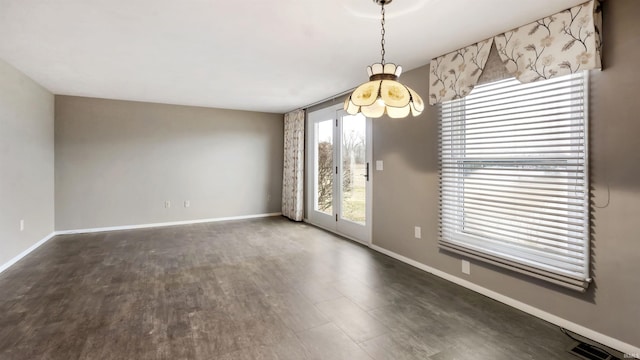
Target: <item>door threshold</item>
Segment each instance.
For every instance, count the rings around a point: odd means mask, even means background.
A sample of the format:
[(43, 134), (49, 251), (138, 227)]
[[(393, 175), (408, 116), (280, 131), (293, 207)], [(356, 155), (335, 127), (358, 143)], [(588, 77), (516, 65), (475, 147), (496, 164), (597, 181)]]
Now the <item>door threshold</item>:
[(364, 246), (371, 247), (370, 243), (350, 236), (339, 232), (335, 230), (327, 228), (317, 224), (315, 224), (309, 221), (306, 218), (302, 220), (305, 223), (315, 227), (331, 233), (352, 241)]

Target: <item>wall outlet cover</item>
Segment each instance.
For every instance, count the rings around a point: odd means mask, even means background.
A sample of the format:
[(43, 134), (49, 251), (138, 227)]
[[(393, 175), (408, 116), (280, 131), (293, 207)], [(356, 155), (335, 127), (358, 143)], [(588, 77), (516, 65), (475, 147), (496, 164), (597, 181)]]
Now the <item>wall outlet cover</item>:
[(470, 275), (470, 262), (466, 260), (462, 260), (462, 273), (469, 275)]

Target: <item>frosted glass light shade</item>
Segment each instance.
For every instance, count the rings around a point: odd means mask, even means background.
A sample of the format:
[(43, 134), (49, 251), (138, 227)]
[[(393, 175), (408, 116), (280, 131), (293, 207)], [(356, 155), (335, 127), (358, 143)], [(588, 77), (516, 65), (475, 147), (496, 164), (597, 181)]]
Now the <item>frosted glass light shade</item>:
[(385, 64), (377, 63), (368, 67), (368, 72), (371, 80), (357, 87), (349, 97), (345, 100), (344, 108), (348, 113), (353, 115), (361, 112), (366, 116), (372, 118), (377, 118), (386, 114), (392, 118), (402, 118), (408, 116), (410, 112), (414, 116), (420, 115), (424, 109), (424, 104), (420, 96), (413, 90), (397, 81), (396, 81), (402, 70), (401, 66), (389, 63)]

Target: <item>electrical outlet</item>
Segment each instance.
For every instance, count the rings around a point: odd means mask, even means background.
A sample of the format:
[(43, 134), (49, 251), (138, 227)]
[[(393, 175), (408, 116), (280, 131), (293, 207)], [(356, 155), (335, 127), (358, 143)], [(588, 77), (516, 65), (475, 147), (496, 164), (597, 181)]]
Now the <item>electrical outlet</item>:
[(189, 200), (185, 200), (184, 202), (184, 206), (185, 208), (189, 208), (190, 206), (190, 202)]
[(414, 236), (416, 239), (420, 239), (421, 237), (421, 227), (417, 226), (415, 226), (414, 231)]
[(170, 208), (171, 206), (171, 202), (167, 200), (164, 204), (165, 208)]
[(465, 260), (462, 260), (462, 273), (469, 275), (470, 275), (470, 262)]
[(20, 231), (24, 231), (25, 227), (25, 222), (22, 218), (19, 223)]

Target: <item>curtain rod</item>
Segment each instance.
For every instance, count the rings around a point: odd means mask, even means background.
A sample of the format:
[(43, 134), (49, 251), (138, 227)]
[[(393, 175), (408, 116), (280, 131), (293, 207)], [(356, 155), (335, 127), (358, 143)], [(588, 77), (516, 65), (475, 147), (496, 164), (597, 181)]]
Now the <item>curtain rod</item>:
[(325, 102), (330, 100), (334, 100), (339, 97), (341, 97), (351, 92), (355, 89), (355, 87), (350, 89), (334, 95), (328, 97), (321, 100), (317, 101), (296, 109), (294, 110), (305, 110), (313, 106), (318, 105)]

